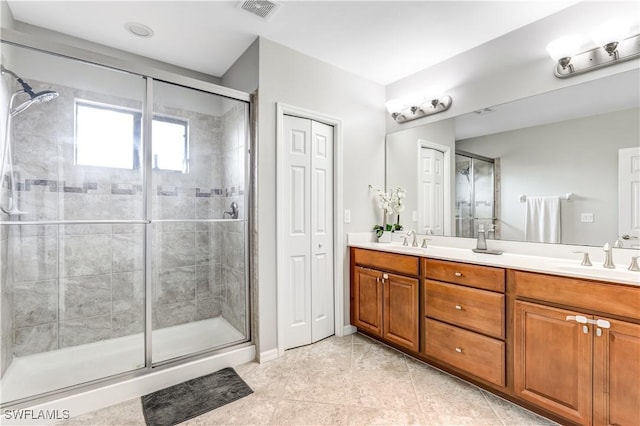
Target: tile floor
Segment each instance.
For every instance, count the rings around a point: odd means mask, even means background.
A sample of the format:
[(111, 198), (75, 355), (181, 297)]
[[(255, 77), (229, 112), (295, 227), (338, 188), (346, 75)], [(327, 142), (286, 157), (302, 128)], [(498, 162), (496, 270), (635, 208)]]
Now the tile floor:
[[(229, 425), (411, 425), (554, 425), (556, 424), (444, 373), (360, 334), (340, 338), (332, 337), (315, 344), (287, 351), (285, 356), (265, 364), (250, 363), (239, 366), (235, 369), (254, 391), (252, 395), (183, 423), (184, 426)], [(66, 421), (63, 426), (80, 425), (144, 425), (140, 398), (132, 400)]]

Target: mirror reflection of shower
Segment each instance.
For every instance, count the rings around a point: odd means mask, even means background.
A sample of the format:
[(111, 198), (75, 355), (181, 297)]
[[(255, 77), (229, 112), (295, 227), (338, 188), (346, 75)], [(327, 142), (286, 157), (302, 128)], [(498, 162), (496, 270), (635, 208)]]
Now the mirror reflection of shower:
[[(15, 177), (14, 175), (11, 142), (12, 118), (25, 111), (31, 106), (35, 104), (45, 103), (53, 100), (58, 97), (58, 92), (50, 90), (35, 92), (29, 84), (13, 72), (0, 65), (0, 72), (2, 76), (9, 75), (15, 78), (16, 82), (22, 87), (11, 95), (7, 109), (7, 116), (5, 121), (4, 138), (2, 152), (2, 162), (0, 168), (0, 189), (4, 184), (8, 173), (9, 179), (9, 188), (10, 192), (7, 205), (0, 201), (0, 210), (6, 214), (11, 215), (21, 215), (26, 213), (18, 208)], [(20, 97), (27, 98), (18, 105), (14, 107), (14, 101)]]
[(496, 224), (498, 214), (495, 195), (497, 186), (494, 159), (487, 158), (460, 151), (456, 153), (456, 174), (455, 178), (456, 190), (456, 236), (460, 237), (475, 238), (477, 234), (478, 225), (483, 224), (488, 233), (488, 238), (495, 238), (499, 236), (499, 230)]

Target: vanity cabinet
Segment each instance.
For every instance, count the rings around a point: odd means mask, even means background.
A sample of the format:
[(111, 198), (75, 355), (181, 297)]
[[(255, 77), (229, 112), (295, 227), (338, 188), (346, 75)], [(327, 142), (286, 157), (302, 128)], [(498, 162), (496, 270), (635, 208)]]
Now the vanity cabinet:
[[(637, 425), (640, 419), (640, 296), (636, 289), (626, 286), (609, 284), (523, 272), (513, 272), (515, 300), (514, 305), (514, 392), (516, 396), (575, 423), (585, 425)], [(614, 318), (625, 314), (629, 320)]]
[(351, 248), (351, 323), (363, 332), (501, 396), (565, 424), (640, 426), (640, 286), (573, 278), (358, 248)]
[(424, 343), (423, 354), (431, 358), (471, 374), (489, 383), (503, 388), (506, 384), (505, 299), (505, 271), (500, 268), (482, 266), (431, 259), (423, 259), (424, 307)]
[(419, 261), (417, 257), (378, 252), (360, 249), (352, 249), (351, 323), (360, 330), (380, 338), (394, 345), (414, 352), (419, 352)]

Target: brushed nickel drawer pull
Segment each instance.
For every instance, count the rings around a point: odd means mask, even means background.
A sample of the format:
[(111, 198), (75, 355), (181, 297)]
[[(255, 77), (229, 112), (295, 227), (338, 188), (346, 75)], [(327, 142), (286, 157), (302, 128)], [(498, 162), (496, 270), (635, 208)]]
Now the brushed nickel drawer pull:
[(462, 348), (460, 348), (456, 347), (455, 350), (457, 353), (461, 353), (463, 352)]
[(455, 309), (458, 310), (462, 310), (462, 309), (461, 305), (455, 305)]
[(462, 273), (460, 272), (456, 272), (453, 274), (457, 277), (461, 277), (462, 275)]

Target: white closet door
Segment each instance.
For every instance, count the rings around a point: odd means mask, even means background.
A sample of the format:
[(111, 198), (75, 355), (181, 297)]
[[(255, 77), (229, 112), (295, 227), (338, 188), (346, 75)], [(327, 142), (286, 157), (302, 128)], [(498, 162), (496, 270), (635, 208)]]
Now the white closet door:
[(285, 349), (312, 343), (334, 333), (333, 228), (333, 129), (329, 126), (298, 117), (284, 116), (284, 129), (286, 145), (284, 182), (279, 184), (279, 190), (283, 191), (283, 206), (279, 210), (284, 217), (282, 222), (287, 225), (282, 239), (284, 260), (280, 265), (285, 265), (283, 270), (284, 306), (278, 306), (285, 312), (286, 322), (283, 335)]
[(444, 207), (443, 203), (444, 195), (443, 179), (444, 169), (444, 154), (437, 150), (429, 148), (420, 148), (419, 201), (419, 216), (418, 233), (425, 233), (429, 232), (434, 235), (444, 235)]
[(312, 301), (311, 305), (312, 315), (311, 342), (315, 342), (334, 334), (334, 292), (333, 267), (333, 127), (316, 122), (312, 122), (312, 156), (311, 163), (312, 167), (311, 188), (311, 217), (312, 231), (311, 254), (312, 263), (311, 280)]

